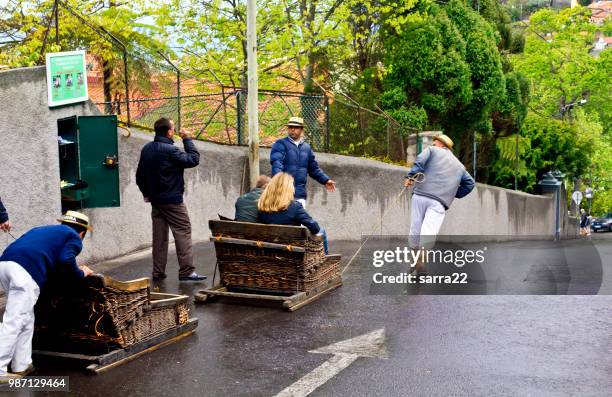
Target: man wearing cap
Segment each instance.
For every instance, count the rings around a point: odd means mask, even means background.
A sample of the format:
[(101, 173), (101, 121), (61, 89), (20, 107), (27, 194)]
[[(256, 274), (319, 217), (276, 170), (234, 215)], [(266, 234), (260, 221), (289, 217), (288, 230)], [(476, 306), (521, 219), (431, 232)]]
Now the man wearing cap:
[[(434, 137), (433, 145), (420, 153), (405, 179), (404, 184), (407, 188), (415, 182), (411, 179), (418, 173), (423, 173), (425, 177), (424, 181), (417, 184), (413, 191), (411, 207), (411, 220), (409, 242), (411, 248), (416, 250), (424, 246), (431, 248), (442, 225), (446, 213), (455, 198), (463, 198), (472, 191), (475, 185), (474, 180), (459, 160), (452, 154), (453, 141), (444, 134)], [(425, 273), (424, 263), (418, 262), (415, 267), (416, 273)], [(421, 240), (421, 236), (428, 236), (428, 238)]]
[[(33, 370), (31, 354), (34, 325), (34, 307), (38, 299), (40, 291), (51, 276), (60, 274), (64, 278), (70, 278), (77, 281), (93, 273), (87, 266), (77, 266), (76, 259), (83, 247), (82, 240), (90, 229), (88, 217), (78, 212), (68, 211), (59, 219), (60, 225), (41, 226), (33, 228), (7, 247), (0, 258), (0, 285), (7, 294), (7, 301), (2, 323), (0, 325), (0, 381), (6, 382), (11, 378), (25, 376)], [(12, 373), (6, 371), (10, 362)]]
[(179, 266), (179, 281), (201, 281), (207, 278), (196, 273), (193, 263), (193, 255), (190, 219), (183, 199), (184, 187), (184, 170), (198, 166), (200, 155), (194, 144), (191, 134), (181, 129), (179, 135), (183, 139), (184, 152), (175, 146), (173, 139), (175, 132), (174, 122), (167, 118), (162, 117), (154, 123), (155, 136), (154, 141), (146, 144), (142, 149), (136, 173), (136, 182), (144, 197), (144, 202), (151, 202), (152, 231), (153, 281), (161, 280), (167, 278), (165, 273), (167, 262), (169, 229), (171, 229), (175, 239), (175, 243)]
[(0, 198), (0, 230), (4, 231), (5, 232), (9, 232), (11, 228), (11, 226), (9, 218), (8, 213), (1, 200)]
[(328, 177), (320, 168), (315, 158), (314, 152), (308, 143), (304, 142), (304, 123), (302, 118), (298, 117), (291, 117), (287, 124), (288, 132), (288, 136), (277, 140), (272, 147), (270, 158), (272, 169), (272, 176), (284, 171), (289, 174), (294, 178), (295, 190), (295, 200), (301, 203), (304, 208), (306, 207), (306, 200), (307, 196), (306, 187), (308, 176), (313, 178), (326, 187), (329, 192), (335, 192), (335, 182)]

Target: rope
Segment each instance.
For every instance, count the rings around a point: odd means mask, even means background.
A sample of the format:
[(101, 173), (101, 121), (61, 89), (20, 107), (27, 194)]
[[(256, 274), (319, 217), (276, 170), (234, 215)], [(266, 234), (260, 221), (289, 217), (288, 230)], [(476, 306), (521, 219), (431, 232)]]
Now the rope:
[[(399, 203), (402, 196), (409, 187), (405, 186), (404, 187), (395, 198), (391, 205), (385, 210), (379, 219), (374, 226), (373, 230), (377, 227), (379, 222), (382, 224), (382, 222), (391, 209), (394, 209)], [(358, 248), (340, 274), (343, 275), (348, 268), (352, 263), (355, 258), (369, 239), (371, 235), (370, 233)], [(416, 183), (421, 183), (425, 181), (425, 175), (422, 173), (417, 173), (412, 176), (405, 179), (410, 180)]]

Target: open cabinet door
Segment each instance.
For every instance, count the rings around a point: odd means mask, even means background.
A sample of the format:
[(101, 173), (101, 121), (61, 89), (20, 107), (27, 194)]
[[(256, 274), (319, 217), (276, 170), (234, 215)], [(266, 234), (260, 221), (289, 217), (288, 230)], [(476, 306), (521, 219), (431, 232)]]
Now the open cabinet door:
[(83, 208), (114, 207), (120, 206), (119, 173), (117, 118), (114, 114), (107, 116), (78, 116), (79, 140), (79, 155), (80, 175), (82, 180), (86, 181), (89, 186), (89, 197), (83, 201)]

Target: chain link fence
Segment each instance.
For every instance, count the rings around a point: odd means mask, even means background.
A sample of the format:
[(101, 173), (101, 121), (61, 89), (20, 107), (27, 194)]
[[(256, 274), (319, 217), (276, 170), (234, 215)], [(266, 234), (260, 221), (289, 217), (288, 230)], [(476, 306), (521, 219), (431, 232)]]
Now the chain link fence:
[[(258, 98), (258, 120), (261, 146), (271, 146), (277, 139), (286, 135), (285, 126), (290, 117), (298, 116), (304, 118), (305, 132), (305, 137), (314, 150), (321, 151), (328, 151), (329, 131), (327, 97), (319, 95), (311, 95), (289, 92), (260, 90)], [(245, 145), (248, 141), (248, 125), (247, 92), (242, 89), (236, 92), (238, 106), (237, 121), (238, 144)]]
[(408, 130), (404, 128), (396, 121), (389, 116), (380, 111), (375, 111), (362, 107), (358, 104), (335, 99), (331, 104), (329, 122), (330, 136), (329, 151), (334, 153), (366, 157), (385, 161), (404, 162), (406, 158), (406, 142), (408, 135)]
[[(247, 91), (242, 88), (225, 86), (217, 81), (210, 81), (184, 73), (162, 52), (150, 53), (132, 45), (128, 47), (105, 29), (92, 23), (61, 0), (56, 0), (55, 6), (68, 16), (69, 26), (83, 25), (89, 27), (87, 58), (89, 96), (103, 114), (115, 114), (125, 125), (151, 130), (155, 121), (161, 117), (174, 119), (178, 129), (185, 128), (193, 132), (198, 139), (233, 145), (246, 145), (248, 141), (248, 127)], [(260, 144), (269, 147), (279, 138), (286, 136), (286, 124), (290, 117), (296, 116), (304, 118), (306, 139), (314, 150), (398, 162), (405, 161), (405, 143), (408, 135), (395, 120), (380, 111), (374, 111), (330, 96), (281, 91), (259, 90), (258, 109)], [(79, 40), (68, 27), (57, 27), (55, 42), (62, 50), (74, 49)], [(47, 31), (50, 43), (53, 33), (51, 19)]]

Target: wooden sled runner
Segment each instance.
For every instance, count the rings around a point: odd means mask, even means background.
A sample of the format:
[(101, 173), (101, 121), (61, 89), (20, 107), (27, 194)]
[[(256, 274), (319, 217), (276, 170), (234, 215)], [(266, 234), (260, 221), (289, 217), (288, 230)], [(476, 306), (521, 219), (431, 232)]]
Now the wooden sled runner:
[(162, 333), (125, 348), (119, 348), (112, 350), (107, 353), (95, 355), (87, 354), (63, 352), (43, 350), (34, 350), (33, 353), (39, 359), (59, 361), (69, 361), (75, 363), (85, 368), (88, 373), (97, 374), (113, 368), (137, 358), (144, 354), (149, 353), (165, 346), (176, 342), (194, 333), (198, 323), (198, 318), (191, 318), (184, 324), (170, 329)]
[(131, 360), (143, 354), (179, 340), (193, 333), (198, 323), (197, 318), (189, 318), (188, 296), (150, 292), (149, 279), (145, 278), (124, 282), (100, 275), (95, 275), (87, 278), (81, 285), (72, 285), (70, 289), (60, 287), (46, 291), (44, 297), (38, 300), (36, 308), (36, 323), (33, 344), (34, 349), (33, 353), (46, 360), (53, 359), (68, 360), (87, 367), (88, 371), (97, 373)]
[(294, 311), (319, 298), (325, 294), (342, 285), (340, 273), (340, 255), (325, 255), (322, 242), (311, 239), (307, 229), (303, 227), (259, 224), (223, 220), (219, 221), (211, 220), (209, 224), (213, 237), (217, 259), (215, 274), (218, 268), (220, 279), (220, 283), (210, 288), (199, 291), (195, 296), (196, 302), (210, 302), (220, 298), (246, 303), (274, 304), (281, 305), (285, 310)]

